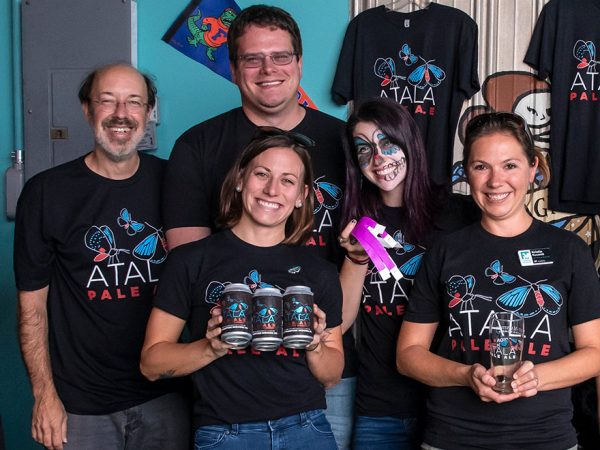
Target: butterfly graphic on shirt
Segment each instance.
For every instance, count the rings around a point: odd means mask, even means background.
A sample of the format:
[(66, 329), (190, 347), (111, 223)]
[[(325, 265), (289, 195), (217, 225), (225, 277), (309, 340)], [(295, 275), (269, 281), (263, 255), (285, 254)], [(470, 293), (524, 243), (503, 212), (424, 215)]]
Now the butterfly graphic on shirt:
[(99, 262), (108, 259), (108, 264), (120, 263), (118, 256), (121, 253), (130, 253), (130, 251), (126, 249), (122, 249), (118, 248), (115, 240), (113, 231), (106, 224), (101, 226), (92, 226), (86, 233), (84, 238), (85, 246), (89, 249), (97, 253), (94, 258), (94, 262)]
[(127, 208), (123, 208), (120, 212), (119, 216), (117, 220), (118, 225), (126, 230), (128, 236), (133, 236), (139, 232), (144, 231), (145, 225), (134, 220), (131, 215)]
[(374, 72), (377, 77), (381, 78), (380, 86), (383, 87), (389, 86), (392, 88), (398, 88), (398, 80), (400, 79), (404, 80), (406, 78), (396, 74), (396, 70), (395, 63), (393, 59), (388, 57), (389, 58), (377, 58), (374, 65)]
[(448, 307), (453, 308), (460, 304), (461, 305), (460, 310), (462, 311), (466, 309), (473, 310), (473, 301), (477, 299), (487, 301), (491, 301), (492, 297), (474, 293), (474, 291), (476, 280), (473, 275), (460, 276), (462, 275), (453, 275), (446, 283), (446, 291), (452, 298), (449, 302)]
[[(413, 256), (400, 266), (399, 269), (403, 276), (408, 279), (413, 279), (420, 267), (424, 255), (424, 251)], [(411, 253), (417, 249), (422, 250), (421, 248), (404, 241), (404, 237), (401, 231), (397, 230), (392, 237), (402, 246), (395, 250), (397, 255), (403, 255)]]
[(419, 89), (423, 89), (427, 86), (436, 87), (446, 78), (446, 74), (441, 68), (436, 65), (432, 64), (434, 60), (428, 60), (428, 61), (421, 57), (419, 57), (424, 63), (414, 69), (408, 77), (408, 82)]
[(137, 244), (133, 250), (133, 254), (136, 258), (149, 261), (154, 264), (160, 264), (166, 259), (168, 252), (168, 248), (167, 243), (161, 228), (157, 229), (145, 221), (146, 226), (153, 229), (155, 231), (144, 238), (141, 242)]
[(499, 260), (495, 260), (485, 269), (485, 273), (486, 277), (490, 278), (495, 285), (502, 285), (506, 283), (513, 283), (516, 279), (516, 277), (507, 273), (503, 271), (503, 267)]
[(316, 203), (315, 204), (314, 214), (318, 213), (323, 208), (331, 210), (337, 208), (342, 197), (342, 190), (337, 186), (329, 182), (321, 181), (325, 176), (322, 176), (313, 181), (313, 189), (315, 196)]
[(248, 285), (253, 292), (258, 288), (270, 288), (274, 287), (273, 285), (262, 281), (262, 278), (258, 270), (253, 269), (249, 273), (244, 279), (244, 283)]
[(598, 61), (595, 60), (596, 54), (596, 49), (595, 45), (592, 41), (588, 41), (578, 40), (575, 44), (573, 51), (573, 55), (578, 62), (577, 69), (587, 68), (587, 73), (592, 73), (593, 70)]
[(301, 266), (295, 266), (288, 269), (288, 273), (292, 274), (296, 274), (300, 272), (301, 270)]
[(501, 308), (507, 311), (513, 312), (517, 315), (524, 318), (533, 317), (543, 311), (550, 315), (555, 315), (559, 312), (563, 302), (562, 296), (559, 291), (552, 286), (543, 282), (548, 280), (540, 280), (536, 282), (531, 282), (520, 276), (517, 277), (528, 285), (514, 288), (499, 296), (496, 300), (496, 304)]
[(413, 64), (418, 61), (418, 57), (411, 53), (411, 48), (410, 48), (407, 43), (403, 44), (401, 50), (399, 51), (399, 55), (400, 57), (404, 62), (406, 66), (409, 66)]

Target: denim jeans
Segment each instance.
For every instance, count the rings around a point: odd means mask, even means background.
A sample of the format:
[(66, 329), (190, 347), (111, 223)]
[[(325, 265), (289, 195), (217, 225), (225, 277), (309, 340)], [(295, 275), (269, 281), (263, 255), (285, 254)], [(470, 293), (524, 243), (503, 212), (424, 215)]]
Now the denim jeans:
[(199, 427), (195, 433), (195, 450), (217, 449), (226, 450), (263, 450), (267, 449), (274, 450), (336, 450), (336, 444), (329, 424), (322, 410), (314, 410), (274, 420), (228, 425), (209, 425)]
[(326, 395), (327, 409), (325, 413), (327, 418), (330, 423), (339, 450), (349, 450), (352, 438), (354, 417), (354, 405), (356, 382), (356, 377), (349, 377), (347, 378), (342, 378), (338, 384), (333, 387), (326, 390)]
[(189, 450), (190, 438), (190, 412), (187, 401), (179, 394), (174, 393), (164, 395), (139, 405), (120, 411), (105, 415), (80, 415), (67, 413), (67, 437), (68, 443), (64, 445), (65, 450), (153, 450)]
[(367, 450), (371, 449), (384, 450), (418, 450), (421, 442), (421, 430), (419, 426), (419, 422), (417, 418), (409, 418), (403, 419), (392, 417), (379, 417), (357, 416), (355, 420), (352, 447), (356, 450)]

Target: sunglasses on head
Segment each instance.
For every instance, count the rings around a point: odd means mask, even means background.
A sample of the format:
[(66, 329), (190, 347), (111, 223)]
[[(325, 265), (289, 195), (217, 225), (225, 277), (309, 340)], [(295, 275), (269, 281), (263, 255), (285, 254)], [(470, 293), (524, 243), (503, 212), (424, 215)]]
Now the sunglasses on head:
[(309, 137), (303, 134), (291, 131), (286, 131), (276, 127), (263, 126), (258, 128), (254, 138), (261, 138), (281, 136), (286, 137), (290, 139), (296, 144), (306, 148), (315, 147), (315, 141)]

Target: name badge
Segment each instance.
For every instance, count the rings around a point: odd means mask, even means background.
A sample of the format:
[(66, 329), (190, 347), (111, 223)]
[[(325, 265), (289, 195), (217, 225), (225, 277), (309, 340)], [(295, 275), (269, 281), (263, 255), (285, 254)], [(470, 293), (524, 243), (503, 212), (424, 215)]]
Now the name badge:
[(526, 249), (517, 251), (518, 256), (521, 266), (534, 266), (541, 265), (554, 264), (551, 255), (551, 248), (541, 248), (539, 249)]

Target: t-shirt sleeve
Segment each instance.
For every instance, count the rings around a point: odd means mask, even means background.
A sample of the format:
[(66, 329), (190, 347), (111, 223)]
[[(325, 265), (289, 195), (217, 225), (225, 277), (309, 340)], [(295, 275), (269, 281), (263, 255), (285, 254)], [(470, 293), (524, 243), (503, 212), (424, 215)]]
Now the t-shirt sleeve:
[(571, 287), (568, 300), (568, 309), (569, 323), (571, 326), (586, 322), (600, 317), (600, 285), (591, 254), (589, 249), (582, 240), (577, 237), (574, 243), (571, 281)]
[(418, 272), (413, 286), (409, 295), (408, 307), (405, 315), (404, 320), (418, 323), (435, 323), (441, 320), (440, 313), (441, 309), (439, 304), (441, 296), (440, 274), (442, 262), (441, 249), (438, 244), (434, 244), (424, 257), (422, 265)]
[(527, 51), (524, 60), (525, 63), (537, 70), (540, 78), (544, 79), (552, 75), (555, 41), (557, 37), (555, 22), (546, 6), (542, 11), (538, 19)]
[(192, 140), (184, 135), (177, 140), (172, 151), (168, 162), (164, 180), (162, 202), (162, 211), (165, 230), (180, 227), (211, 227), (211, 218), (210, 193), (205, 184), (205, 177), (203, 167), (202, 153), (203, 149), (196, 148), (193, 142), (200, 142), (199, 139)]
[(188, 263), (184, 252), (185, 246), (176, 248), (170, 253), (164, 268), (161, 274), (156, 295), (154, 299), (154, 306), (183, 320), (187, 320), (191, 313), (192, 296), (193, 288), (191, 273), (192, 269)]
[(459, 66), (459, 89), (464, 92), (467, 98), (471, 98), (480, 88), (480, 84), (478, 74), (478, 31), (477, 24), (470, 19), (462, 28), (460, 39), (461, 59)]
[(43, 213), (44, 209), (43, 184), (41, 178), (34, 178), (25, 185), (18, 201), (16, 215), (14, 241), (14, 269), (17, 289), (27, 291), (34, 291), (49, 285), (52, 274), (52, 268), (55, 254), (54, 245), (45, 228), (44, 217)]
[(353, 87), (354, 83), (354, 75), (356, 44), (356, 36), (358, 17), (357, 15), (348, 25), (343, 42), (332, 87), (332, 99), (338, 104), (343, 105), (354, 99)]

